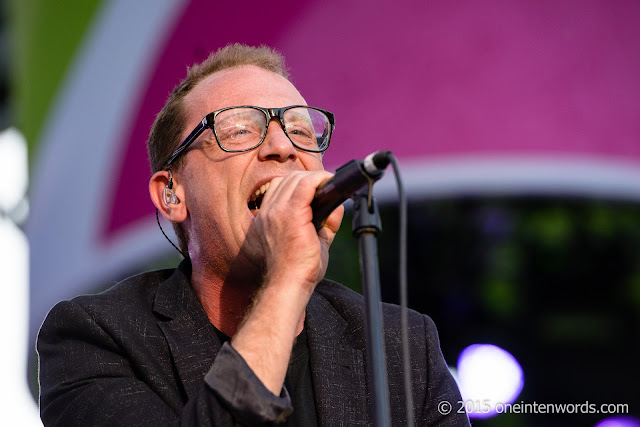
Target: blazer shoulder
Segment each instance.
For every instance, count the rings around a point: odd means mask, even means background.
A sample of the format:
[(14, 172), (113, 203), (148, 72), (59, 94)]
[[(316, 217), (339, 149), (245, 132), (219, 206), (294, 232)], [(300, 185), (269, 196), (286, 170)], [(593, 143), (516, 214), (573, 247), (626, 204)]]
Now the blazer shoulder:
[(38, 350), (52, 343), (56, 343), (63, 337), (71, 336), (108, 343), (118, 342), (123, 346), (138, 344), (125, 344), (142, 335), (154, 336), (157, 322), (153, 309), (158, 289), (171, 275), (173, 270), (159, 270), (136, 275), (123, 280), (104, 292), (93, 295), (83, 295), (58, 303), (50, 310), (41, 326), (38, 336)]
[(132, 307), (138, 310), (142, 307), (152, 307), (153, 303), (158, 287), (172, 275), (175, 269), (166, 269), (141, 273), (127, 278), (117, 283), (110, 288), (100, 293), (91, 295), (81, 295), (70, 300), (80, 306), (86, 311), (90, 313), (94, 313), (117, 308), (118, 312), (126, 311), (128, 307)]
[[(365, 308), (365, 299), (361, 294), (337, 282), (327, 279), (323, 279), (316, 288), (317, 293), (326, 299), (345, 319), (350, 320), (364, 321), (366, 315)], [(398, 333), (400, 326), (400, 306), (388, 303), (382, 303), (384, 323), (386, 330), (391, 331), (394, 336)], [(408, 317), (410, 326), (414, 331), (417, 329), (434, 327), (433, 322), (428, 316), (408, 308)]]

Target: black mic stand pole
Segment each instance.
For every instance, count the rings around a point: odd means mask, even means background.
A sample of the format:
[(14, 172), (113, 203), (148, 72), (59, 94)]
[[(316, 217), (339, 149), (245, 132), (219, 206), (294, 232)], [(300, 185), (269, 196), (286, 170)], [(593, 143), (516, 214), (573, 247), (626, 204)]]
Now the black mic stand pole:
[(362, 289), (366, 304), (366, 320), (365, 325), (367, 344), (368, 371), (372, 392), (372, 415), (375, 427), (386, 427), (391, 425), (386, 362), (385, 357), (381, 295), (377, 248), (377, 237), (381, 231), (381, 223), (378, 208), (372, 196), (372, 190), (373, 180), (370, 180), (368, 190), (353, 197), (354, 203), (354, 216), (352, 226), (353, 235), (359, 239), (360, 266), (362, 281)]

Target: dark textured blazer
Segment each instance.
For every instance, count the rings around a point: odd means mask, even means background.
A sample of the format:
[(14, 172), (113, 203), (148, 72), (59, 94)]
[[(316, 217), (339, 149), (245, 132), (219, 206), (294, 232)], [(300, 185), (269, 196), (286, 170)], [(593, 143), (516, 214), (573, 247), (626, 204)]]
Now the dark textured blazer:
[[(177, 269), (145, 273), (128, 279), (99, 295), (79, 297), (59, 304), (51, 310), (41, 329), (38, 340), (41, 417), (46, 425), (80, 426), (109, 425), (235, 425), (241, 420), (213, 389), (209, 380), (214, 362), (221, 349), (221, 343), (189, 283), (190, 265), (184, 261)], [(362, 296), (335, 282), (323, 280), (317, 287), (307, 306), (305, 322), (318, 420), (322, 426), (352, 426), (371, 425), (370, 392), (367, 386), (367, 375), (364, 322), (365, 314)], [(441, 354), (436, 328), (430, 317), (409, 311), (414, 411), (417, 425), (468, 426), (467, 415), (455, 413), (461, 396)], [(383, 309), (392, 425), (406, 425), (404, 397), (399, 307), (385, 304)], [(451, 403), (454, 412), (444, 417), (438, 412), (437, 403), (445, 400)]]

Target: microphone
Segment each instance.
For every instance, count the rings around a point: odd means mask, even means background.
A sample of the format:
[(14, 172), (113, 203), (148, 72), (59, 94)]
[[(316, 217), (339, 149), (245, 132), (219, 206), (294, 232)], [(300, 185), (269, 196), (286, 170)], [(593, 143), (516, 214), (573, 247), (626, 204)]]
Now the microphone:
[(337, 169), (334, 176), (328, 180), (320, 184), (316, 191), (315, 196), (311, 204), (313, 215), (312, 221), (318, 232), (321, 229), (326, 219), (332, 211), (349, 198), (353, 196), (364, 187), (376, 181), (382, 177), (384, 170), (390, 162), (390, 151), (378, 151), (369, 155), (363, 160), (352, 160)]

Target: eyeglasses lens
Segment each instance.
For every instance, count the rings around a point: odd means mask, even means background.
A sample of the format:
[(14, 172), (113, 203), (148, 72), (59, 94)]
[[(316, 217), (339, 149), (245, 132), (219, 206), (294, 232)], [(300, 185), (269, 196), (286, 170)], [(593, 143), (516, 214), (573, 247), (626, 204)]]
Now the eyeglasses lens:
[(260, 143), (266, 129), (266, 117), (261, 111), (251, 108), (233, 108), (221, 112), (216, 116), (214, 125), (217, 138), (220, 144), (226, 149), (231, 151), (248, 149)]
[(330, 125), (327, 116), (323, 113), (313, 109), (301, 107), (298, 107), (287, 110), (284, 114), (284, 119), (286, 131), (289, 137), (295, 145), (304, 150), (313, 151), (322, 151), (326, 148), (328, 144)]

